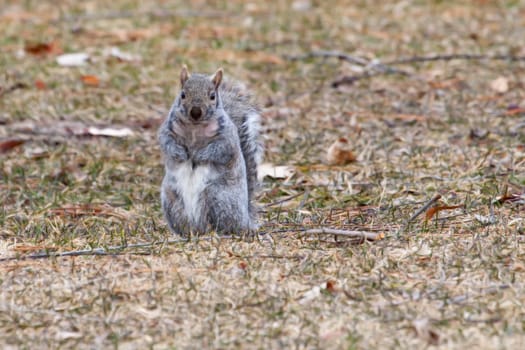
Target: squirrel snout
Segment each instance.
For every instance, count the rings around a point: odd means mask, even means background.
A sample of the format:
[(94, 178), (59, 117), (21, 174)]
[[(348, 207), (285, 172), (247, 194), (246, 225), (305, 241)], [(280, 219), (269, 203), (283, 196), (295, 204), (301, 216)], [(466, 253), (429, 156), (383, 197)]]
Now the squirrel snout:
[(194, 120), (196, 120), (200, 119), (202, 115), (202, 111), (200, 107), (194, 106), (193, 106), (190, 111), (191, 118)]

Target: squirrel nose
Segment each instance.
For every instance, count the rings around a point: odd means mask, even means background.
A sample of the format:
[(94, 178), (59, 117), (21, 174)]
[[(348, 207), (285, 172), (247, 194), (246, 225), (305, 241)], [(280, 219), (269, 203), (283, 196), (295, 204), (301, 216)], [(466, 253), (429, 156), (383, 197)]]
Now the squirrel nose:
[(191, 108), (190, 114), (192, 118), (192, 119), (197, 120), (202, 116), (202, 112), (201, 108), (195, 106)]

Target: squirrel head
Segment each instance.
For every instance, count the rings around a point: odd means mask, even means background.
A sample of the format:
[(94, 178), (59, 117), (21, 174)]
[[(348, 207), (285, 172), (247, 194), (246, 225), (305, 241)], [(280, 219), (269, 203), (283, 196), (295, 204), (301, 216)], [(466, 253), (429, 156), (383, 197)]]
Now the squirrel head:
[(221, 67), (211, 76), (200, 74), (190, 74), (186, 66), (183, 66), (180, 76), (181, 87), (181, 91), (177, 101), (177, 115), (186, 121), (190, 121), (196, 124), (209, 121), (214, 117), (216, 109), (222, 107), (218, 90), (222, 80), (223, 72)]

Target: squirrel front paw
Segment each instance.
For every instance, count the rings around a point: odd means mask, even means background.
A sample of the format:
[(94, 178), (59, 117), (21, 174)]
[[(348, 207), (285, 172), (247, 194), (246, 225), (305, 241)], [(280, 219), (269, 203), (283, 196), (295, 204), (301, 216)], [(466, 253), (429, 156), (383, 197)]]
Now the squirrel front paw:
[(212, 163), (217, 165), (221, 165), (225, 166), (231, 163), (231, 162), (235, 157), (235, 150), (229, 143), (223, 142), (216, 142), (210, 144), (206, 147), (197, 151), (191, 158), (197, 163)]
[(183, 146), (178, 144), (173, 143), (169, 145), (168, 146), (166, 150), (166, 155), (174, 161), (182, 162), (186, 161), (190, 158), (189, 157), (187, 149)]

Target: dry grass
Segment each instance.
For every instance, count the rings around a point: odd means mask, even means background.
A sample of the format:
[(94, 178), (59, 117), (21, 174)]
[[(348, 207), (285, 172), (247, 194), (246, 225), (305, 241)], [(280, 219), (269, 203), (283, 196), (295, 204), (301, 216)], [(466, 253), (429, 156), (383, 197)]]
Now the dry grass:
[[(525, 348), (525, 251), (524, 247), (525, 127), (524, 63), (504, 61), (440, 61), (396, 66), (410, 75), (380, 75), (335, 88), (330, 84), (344, 75), (354, 75), (359, 67), (335, 58), (309, 58), (292, 61), (285, 57), (320, 50), (340, 50), (356, 56), (385, 61), (408, 56), (453, 53), (524, 55), (525, 9), (516, 1), (421, 2), (298, 1), (267, 6), (265, 2), (217, 1), (211, 3), (162, 2), (163, 6), (131, 0), (42, 2), (11, 0), (0, 7), (0, 139), (24, 142), (0, 155), (0, 258), (16, 258), (0, 262), (0, 348), (9, 348), (399, 348)], [(227, 75), (243, 81), (253, 89), (264, 106), (266, 161), (295, 167), (295, 175), (287, 179), (266, 179), (258, 199), (264, 208), (261, 240), (212, 239), (125, 249), (117, 255), (30, 259), (22, 257), (43, 251), (58, 252), (171, 239), (159, 211), (159, 186), (163, 172), (155, 132), (177, 90), (179, 69), (184, 62), (197, 71), (211, 71), (223, 65)], [(301, 229), (318, 226), (385, 233), (386, 239), (359, 244), (329, 235), (301, 237)], [(338, 167), (325, 165), (325, 151), (339, 137), (347, 138), (359, 161)], [(85, 126), (128, 126), (135, 134), (122, 138), (73, 135), (84, 132)], [(93, 59), (85, 67), (59, 67), (55, 58), (62, 53), (87, 52)], [(435, 215), (424, 221), (425, 213), (408, 223), (410, 216), (438, 192), (443, 195)], [(105, 50), (114, 46), (136, 57), (131, 62), (106, 56)]]

